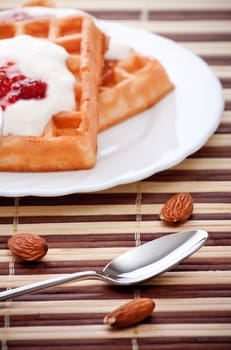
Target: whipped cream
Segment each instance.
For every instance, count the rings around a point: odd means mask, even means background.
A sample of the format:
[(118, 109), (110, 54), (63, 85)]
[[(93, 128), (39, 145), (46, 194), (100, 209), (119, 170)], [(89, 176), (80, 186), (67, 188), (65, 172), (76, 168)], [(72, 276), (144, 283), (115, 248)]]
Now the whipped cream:
[(3, 135), (15, 134), (14, 135), (40, 136), (53, 115), (61, 111), (75, 109), (76, 105), (74, 90), (75, 79), (66, 66), (66, 61), (68, 54), (65, 49), (45, 39), (40, 39), (25, 35), (21, 35), (14, 38), (8, 39), (0, 40), (0, 65), (6, 61), (14, 61), (21, 72), (31, 79), (46, 81), (47, 87), (46, 97), (38, 100), (33, 99), (27, 100), (20, 99), (16, 103), (9, 105), (3, 113), (4, 117)]
[(131, 48), (128, 46), (119, 42), (112, 38), (110, 38), (109, 46), (109, 50), (107, 51), (105, 55), (105, 59), (110, 60), (119, 60), (124, 59), (129, 57), (131, 53)]

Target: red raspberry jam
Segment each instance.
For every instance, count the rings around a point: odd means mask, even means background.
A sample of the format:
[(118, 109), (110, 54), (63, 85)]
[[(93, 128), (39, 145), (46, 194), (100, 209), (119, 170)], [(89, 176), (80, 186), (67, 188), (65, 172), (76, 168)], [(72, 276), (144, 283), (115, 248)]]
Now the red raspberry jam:
[(22, 74), (16, 66), (14, 62), (8, 61), (4, 65), (0, 66), (0, 106), (4, 111), (7, 107), (7, 106), (16, 102), (21, 99), (25, 100), (32, 99), (41, 99), (46, 97), (47, 84), (40, 80), (31, 79)]

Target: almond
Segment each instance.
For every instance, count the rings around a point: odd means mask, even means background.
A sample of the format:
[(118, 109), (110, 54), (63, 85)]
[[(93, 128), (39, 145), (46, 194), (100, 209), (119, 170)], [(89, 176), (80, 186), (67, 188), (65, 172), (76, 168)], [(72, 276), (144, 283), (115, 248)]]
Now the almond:
[(21, 234), (16, 234), (9, 238), (8, 242), (8, 246), (13, 255), (14, 255), (19, 258), (26, 261), (33, 261), (38, 260), (45, 256), (48, 250), (48, 246), (45, 240), (40, 236), (33, 234), (28, 233), (25, 233)]
[(173, 196), (165, 203), (160, 212), (160, 219), (166, 222), (171, 224), (176, 223), (182, 223), (186, 221), (191, 215), (193, 210), (193, 200), (192, 196), (188, 193), (179, 193)]
[(121, 306), (104, 317), (104, 318), (103, 322), (108, 325), (119, 328), (125, 327), (136, 324), (143, 320), (151, 314), (155, 306), (155, 304), (153, 300), (149, 298), (139, 298), (125, 304)]

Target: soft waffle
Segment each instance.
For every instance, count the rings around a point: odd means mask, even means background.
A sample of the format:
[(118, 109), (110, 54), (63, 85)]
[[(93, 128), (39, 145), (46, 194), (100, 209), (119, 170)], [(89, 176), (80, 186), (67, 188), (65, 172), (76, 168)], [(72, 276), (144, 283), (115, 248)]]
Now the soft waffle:
[(54, 2), (50, 0), (30, 0), (32, 1), (27, 1), (21, 5), (25, 7), (29, 6), (31, 7), (33, 6), (50, 7), (54, 7), (56, 6)]
[(35, 19), (21, 22), (4, 22), (0, 23), (0, 39), (10, 38), (21, 34), (25, 34), (39, 38), (46, 38), (65, 48), (69, 54), (67, 62), (68, 68), (75, 77), (76, 81), (75, 86), (76, 110), (61, 112), (53, 117), (40, 137), (32, 136), (20, 136), (16, 135), (2, 136), (1, 140), (0, 155), (0, 170), (7, 171), (50, 171), (80, 169), (86, 169), (94, 166), (96, 159), (97, 142), (98, 120), (98, 89), (101, 77), (101, 71), (103, 63), (103, 56), (106, 45), (105, 35), (96, 27), (91, 17), (83, 14), (69, 17), (48, 19), (48, 18)]
[(144, 110), (153, 105), (157, 102), (173, 89), (173, 85), (170, 80), (166, 71), (159, 61), (150, 57), (145, 57), (134, 51), (127, 58), (119, 60), (105, 60), (99, 97), (99, 131), (103, 130), (124, 120)]

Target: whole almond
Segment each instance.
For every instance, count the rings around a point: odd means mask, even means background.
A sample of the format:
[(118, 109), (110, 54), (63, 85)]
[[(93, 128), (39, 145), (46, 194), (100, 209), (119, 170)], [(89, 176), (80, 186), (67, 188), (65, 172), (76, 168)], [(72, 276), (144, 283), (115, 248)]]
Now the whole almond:
[(152, 299), (148, 298), (139, 298), (125, 304), (108, 314), (104, 317), (104, 323), (110, 325), (110, 326), (120, 328), (125, 327), (136, 324), (140, 322), (150, 315), (154, 309), (155, 305), (154, 301)]
[(171, 224), (176, 223), (182, 223), (186, 221), (191, 215), (193, 210), (193, 200), (192, 196), (188, 193), (179, 193), (173, 196), (165, 203), (160, 212), (160, 219), (166, 222)]
[(21, 234), (16, 234), (9, 238), (8, 242), (8, 246), (13, 255), (25, 261), (33, 261), (38, 260), (45, 256), (48, 250), (48, 246), (45, 240), (45, 239), (40, 236), (33, 234), (27, 233), (23, 233)]

